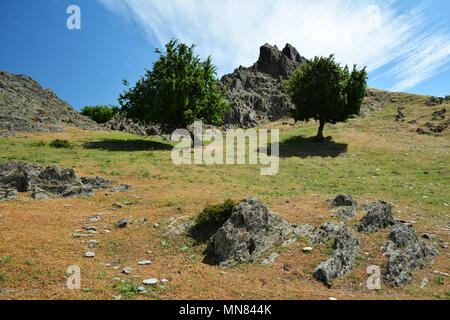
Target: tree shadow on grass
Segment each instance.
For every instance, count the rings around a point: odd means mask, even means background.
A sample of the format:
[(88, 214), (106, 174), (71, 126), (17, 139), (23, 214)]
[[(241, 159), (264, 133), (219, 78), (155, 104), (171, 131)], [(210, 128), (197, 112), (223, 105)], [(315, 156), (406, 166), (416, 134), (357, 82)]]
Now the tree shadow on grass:
[(314, 141), (314, 137), (308, 138), (301, 136), (296, 136), (280, 142), (280, 156), (285, 158), (290, 157), (298, 157), (302, 158), (315, 157), (330, 157), (334, 158), (339, 156), (347, 152), (348, 145), (344, 143), (338, 143), (331, 140), (321, 143)]
[(97, 141), (87, 142), (83, 144), (83, 148), (90, 149), (98, 149), (110, 151), (147, 151), (166, 150), (170, 150), (174, 147), (170, 144), (156, 141), (146, 140), (133, 139), (129, 140), (109, 139), (103, 139), (105, 140)]

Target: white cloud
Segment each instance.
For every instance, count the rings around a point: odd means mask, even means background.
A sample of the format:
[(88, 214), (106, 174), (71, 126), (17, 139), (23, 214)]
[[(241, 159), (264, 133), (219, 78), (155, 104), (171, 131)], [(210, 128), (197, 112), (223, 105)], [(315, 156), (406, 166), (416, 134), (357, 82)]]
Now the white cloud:
[(283, 47), (285, 43), (290, 43), (296, 47), (302, 55), (308, 58), (335, 53), (337, 60), (345, 64), (367, 65), (370, 72), (385, 66), (389, 66), (389, 71), (382, 73), (378, 77), (394, 79), (395, 83), (393, 90), (406, 90), (446, 69), (450, 62), (450, 38), (448, 30), (434, 28), (428, 30), (427, 9), (425, 5), (412, 8), (407, 12), (400, 13), (395, 10), (395, 0), (323, 0), (319, 1), (309, 0), (104, 0), (98, 0), (106, 7), (127, 19), (137, 22), (146, 32), (150, 41), (157, 41), (160, 48), (172, 38), (176, 38), (183, 42), (197, 44), (199, 52), (204, 57), (211, 55), (220, 75), (230, 72), (240, 65), (248, 66), (257, 60), (259, 46), (265, 43), (276, 44)]

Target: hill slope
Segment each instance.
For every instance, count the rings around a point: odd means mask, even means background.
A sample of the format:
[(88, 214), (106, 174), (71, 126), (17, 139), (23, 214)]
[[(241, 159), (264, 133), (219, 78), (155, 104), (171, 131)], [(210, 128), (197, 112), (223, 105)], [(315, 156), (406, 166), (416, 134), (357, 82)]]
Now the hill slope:
[(16, 75), (0, 70), (0, 134), (7, 135), (13, 135), (17, 132), (53, 132), (64, 131), (63, 126), (70, 126), (82, 129), (97, 130), (98, 126), (95, 122), (86, 117), (81, 115), (67, 103), (58, 98), (52, 90), (42, 88), (39, 83), (30, 77), (23, 75)]

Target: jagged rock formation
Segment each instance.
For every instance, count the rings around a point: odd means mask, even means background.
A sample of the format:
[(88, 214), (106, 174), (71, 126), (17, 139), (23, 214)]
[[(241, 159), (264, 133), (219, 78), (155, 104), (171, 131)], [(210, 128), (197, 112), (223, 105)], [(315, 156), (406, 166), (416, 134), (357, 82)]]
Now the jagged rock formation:
[(39, 83), (34, 80), (30, 77), (23, 75), (16, 75), (0, 70), (0, 136), (14, 136), (16, 132), (47, 132), (64, 131), (64, 126), (70, 126), (82, 129), (98, 130), (99, 126), (93, 121), (86, 117), (81, 115), (68, 104), (57, 97), (55, 93), (51, 90), (42, 88)]
[(268, 207), (263, 204), (260, 199), (254, 198), (247, 198), (234, 208), (231, 216), (213, 237), (212, 244), (212, 249), (217, 263), (221, 266), (232, 266), (241, 263), (254, 263), (284, 237), (292, 234), (293, 230), (291, 226), (285, 221), (271, 213)]
[(366, 206), (368, 213), (362, 218), (358, 227), (358, 231), (364, 233), (377, 233), (380, 229), (384, 229), (395, 224), (392, 212), (392, 206), (384, 201), (378, 201), (370, 204)]
[(288, 44), (281, 52), (276, 46), (265, 44), (260, 49), (260, 55), (258, 61), (251, 67), (247, 68), (242, 66), (236, 69), (233, 73), (223, 76), (219, 83), (219, 88), (226, 90), (228, 99), (231, 104), (232, 111), (226, 115), (225, 123), (245, 128), (253, 127), (261, 122), (269, 120), (277, 120), (287, 115), (293, 106), (284, 92), (282, 81), (288, 79), (292, 72), (308, 61), (300, 55), (295, 48)]
[(394, 226), (391, 231), (389, 237), (389, 242), (386, 249), (386, 255), (388, 259), (386, 266), (385, 280), (398, 286), (405, 284), (410, 283), (412, 279), (411, 271), (424, 267), (427, 258), (438, 255), (439, 253), (434, 245), (420, 240), (414, 230), (406, 225), (399, 223)]
[(126, 191), (132, 188), (132, 186), (126, 185), (112, 186), (117, 182), (99, 177), (81, 178), (77, 176), (74, 170), (70, 168), (56, 166), (44, 167), (34, 163), (16, 162), (7, 162), (0, 164), (0, 200), (5, 201), (12, 200), (17, 198), (17, 192), (29, 192), (32, 198), (38, 200), (44, 200), (54, 198), (70, 198), (94, 195), (93, 189), (106, 189), (110, 193)]
[[(265, 121), (277, 120), (289, 115), (289, 110), (294, 107), (285, 93), (282, 82), (290, 77), (293, 72), (303, 64), (308, 63), (307, 59), (301, 56), (295, 48), (288, 43), (281, 52), (276, 46), (266, 44), (261, 47), (258, 61), (252, 67), (239, 67), (232, 73), (223, 76), (219, 82), (219, 88), (225, 89), (232, 111), (225, 116), (225, 124), (249, 129)], [(368, 89), (361, 110), (361, 117), (382, 110), (387, 104), (395, 102), (394, 93), (375, 89)]]

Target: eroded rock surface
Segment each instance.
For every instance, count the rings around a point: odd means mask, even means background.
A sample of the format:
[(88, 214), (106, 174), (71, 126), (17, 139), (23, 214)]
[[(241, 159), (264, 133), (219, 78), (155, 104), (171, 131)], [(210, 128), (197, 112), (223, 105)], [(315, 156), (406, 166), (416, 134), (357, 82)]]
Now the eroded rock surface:
[(439, 253), (434, 244), (424, 242), (419, 239), (415, 231), (406, 225), (402, 224), (398, 224), (393, 227), (389, 236), (389, 242), (386, 249), (386, 255), (388, 259), (386, 266), (385, 280), (393, 283), (398, 286), (410, 283), (412, 279), (411, 271), (424, 267), (427, 258), (438, 255)]
[(212, 243), (214, 255), (218, 264), (222, 266), (232, 266), (241, 263), (251, 263), (255, 262), (259, 259), (280, 241), (284, 237), (292, 233), (292, 227), (285, 221), (271, 213), (268, 207), (263, 204), (258, 198), (247, 198), (234, 208), (231, 216), (213, 237)]
[(377, 233), (380, 229), (384, 229), (389, 226), (394, 225), (394, 221), (392, 211), (392, 206), (384, 201), (378, 201), (365, 206), (368, 213), (362, 218), (358, 227), (358, 231), (364, 233)]
[(54, 165), (47, 167), (40, 166), (39, 164), (22, 162), (7, 162), (0, 164), (0, 200), (11, 200), (17, 198), (17, 192), (29, 192), (32, 198), (39, 200), (44, 200), (54, 198), (70, 198), (94, 195), (93, 189), (116, 188), (111, 192), (117, 192), (130, 190), (133, 186), (125, 185), (120, 185), (112, 188), (113, 181), (99, 177), (85, 178), (78, 177), (73, 169)]

